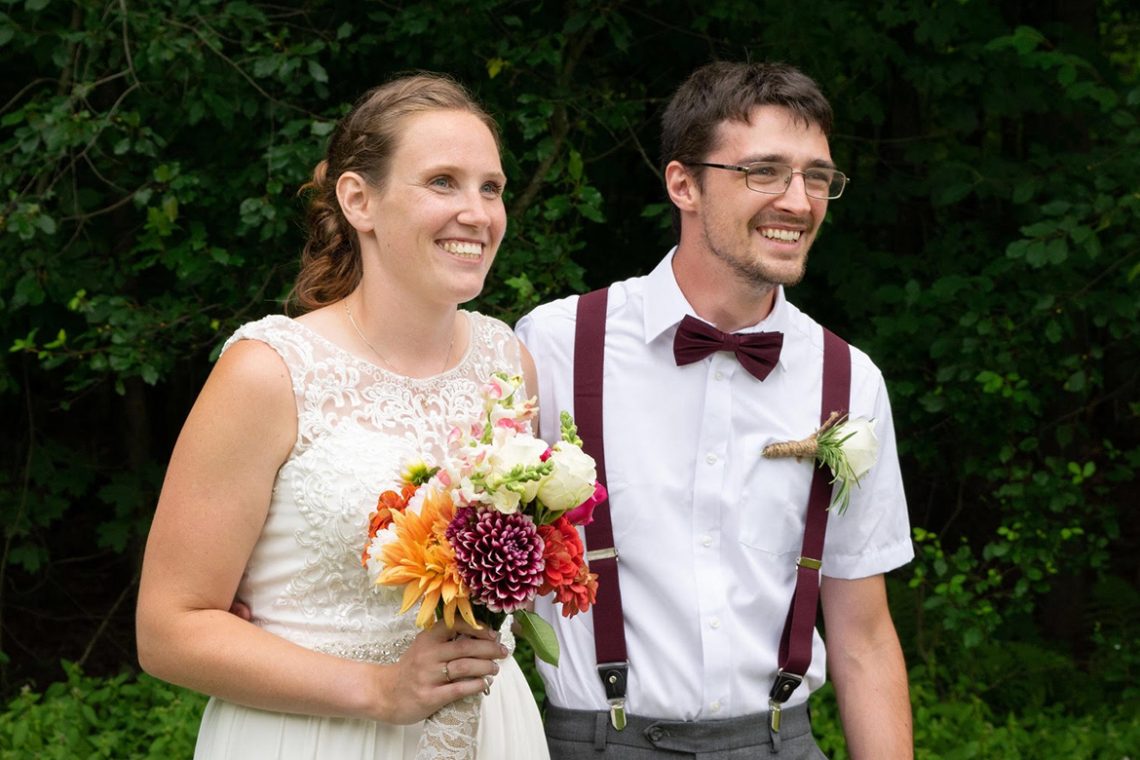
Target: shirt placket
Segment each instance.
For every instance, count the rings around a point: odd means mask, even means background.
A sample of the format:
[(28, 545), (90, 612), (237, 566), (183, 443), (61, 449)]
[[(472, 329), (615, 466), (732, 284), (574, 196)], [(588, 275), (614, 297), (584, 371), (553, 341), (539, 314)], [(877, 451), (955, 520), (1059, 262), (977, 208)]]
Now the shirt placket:
[(722, 529), (726, 499), (725, 488), (732, 401), (731, 386), (733, 375), (741, 370), (729, 353), (719, 352), (710, 357), (705, 385), (704, 414), (698, 427), (697, 444), (698, 459), (695, 468), (693, 518), (691, 535), (694, 542), (694, 571), (698, 592), (702, 655), (702, 714), (711, 719), (719, 717), (727, 709), (728, 685), (731, 681), (731, 638), (727, 623), (727, 580), (724, 573), (723, 538)]

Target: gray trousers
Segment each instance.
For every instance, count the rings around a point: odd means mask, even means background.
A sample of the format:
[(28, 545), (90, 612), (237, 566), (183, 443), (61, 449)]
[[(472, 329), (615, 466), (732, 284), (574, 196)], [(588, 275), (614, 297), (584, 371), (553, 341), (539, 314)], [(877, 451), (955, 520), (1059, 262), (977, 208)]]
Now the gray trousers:
[(611, 725), (608, 712), (567, 710), (546, 704), (545, 729), (552, 760), (828, 760), (812, 738), (809, 713), (806, 705), (785, 709), (782, 714), (781, 729), (773, 743), (766, 713), (716, 721), (666, 721), (629, 715), (624, 731), (616, 731)]

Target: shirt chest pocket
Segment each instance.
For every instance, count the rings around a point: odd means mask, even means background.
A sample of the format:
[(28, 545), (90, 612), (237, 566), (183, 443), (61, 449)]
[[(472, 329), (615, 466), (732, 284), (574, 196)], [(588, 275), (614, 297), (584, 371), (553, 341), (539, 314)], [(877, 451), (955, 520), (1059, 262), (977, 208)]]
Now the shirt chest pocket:
[(736, 511), (738, 542), (745, 547), (774, 555), (795, 554), (801, 551), (811, 477), (810, 463), (791, 460), (767, 461), (752, 478), (741, 496), (739, 507)]

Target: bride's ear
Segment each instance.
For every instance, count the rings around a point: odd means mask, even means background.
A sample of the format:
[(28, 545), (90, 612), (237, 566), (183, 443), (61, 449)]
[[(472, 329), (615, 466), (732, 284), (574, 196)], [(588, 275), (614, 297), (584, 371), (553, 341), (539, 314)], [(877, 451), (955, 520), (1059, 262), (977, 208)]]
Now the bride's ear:
[(336, 194), (341, 210), (349, 224), (359, 232), (364, 233), (373, 231), (375, 225), (370, 212), (371, 203), (375, 193), (373, 189), (362, 176), (355, 172), (348, 171), (341, 174), (336, 183)]

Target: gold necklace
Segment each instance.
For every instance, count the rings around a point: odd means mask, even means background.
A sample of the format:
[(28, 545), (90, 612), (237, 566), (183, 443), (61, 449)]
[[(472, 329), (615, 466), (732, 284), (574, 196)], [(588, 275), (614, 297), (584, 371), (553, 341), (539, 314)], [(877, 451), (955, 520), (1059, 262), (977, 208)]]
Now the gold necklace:
[[(381, 362), (393, 371), (399, 372), (395, 365), (390, 361), (370, 343), (356, 323), (346, 298), (343, 302), (346, 314), (350, 323), (354, 330), (367, 347), (381, 360)], [(450, 358), (454, 342), (454, 328), (453, 330), (440, 374), (447, 369), (448, 361)]]

